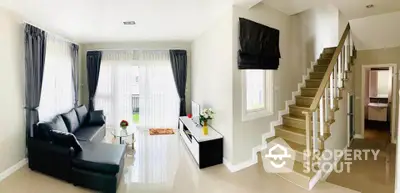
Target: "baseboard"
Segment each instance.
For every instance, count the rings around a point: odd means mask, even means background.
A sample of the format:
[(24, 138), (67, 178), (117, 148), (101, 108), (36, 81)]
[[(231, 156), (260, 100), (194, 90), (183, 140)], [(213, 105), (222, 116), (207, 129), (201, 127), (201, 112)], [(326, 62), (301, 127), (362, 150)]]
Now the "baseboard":
[(26, 158), (23, 159), (14, 165), (7, 169), (1, 173), (0, 174), (0, 181), (4, 180), (5, 179), (9, 176), (15, 172), (19, 169), (23, 167), (24, 165), (28, 163), (28, 159)]
[(235, 164), (235, 165), (231, 163), (227, 160), (224, 157), (223, 160), (223, 164), (227, 167), (229, 171), (233, 173), (244, 169), (249, 167), (257, 163), (257, 160), (255, 163), (253, 159), (237, 164)]
[(355, 134), (354, 137), (356, 139), (364, 139), (364, 136), (360, 134)]
[(266, 148), (267, 148), (267, 146), (266, 144), (262, 144), (262, 145), (257, 146), (252, 149), (252, 158), (244, 162), (237, 164), (233, 164), (227, 160), (228, 159), (223, 158), (223, 163), (232, 173), (235, 172), (242, 170), (258, 163), (258, 160), (257, 153), (261, 151)]

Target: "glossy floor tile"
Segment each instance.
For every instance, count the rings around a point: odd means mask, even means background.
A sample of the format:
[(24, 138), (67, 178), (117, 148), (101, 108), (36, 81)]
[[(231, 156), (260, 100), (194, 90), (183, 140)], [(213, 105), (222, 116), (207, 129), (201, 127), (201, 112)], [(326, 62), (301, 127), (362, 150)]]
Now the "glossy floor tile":
[(326, 181), (328, 182), (345, 187), (358, 191), (365, 193), (394, 193), (395, 174), (396, 152), (396, 146), (393, 144), (389, 144), (383, 140), (378, 140), (377, 141), (375, 137), (373, 140), (369, 139), (355, 139), (351, 145), (350, 149), (379, 149), (378, 159), (373, 161), (372, 156), (367, 159), (369, 160), (360, 160), (352, 161), (351, 168), (350, 172), (346, 172), (338, 173), (333, 172)]
[[(324, 182), (318, 183), (316, 187), (311, 191), (307, 191), (283, 179), (276, 175), (266, 173), (258, 164), (241, 171), (234, 173), (229, 172), (224, 165), (220, 165), (200, 170), (195, 163), (186, 148), (180, 140), (178, 135), (149, 136), (147, 131), (142, 131), (135, 134), (136, 140), (135, 147), (136, 151), (130, 151), (135, 156), (127, 156), (124, 176), (119, 186), (118, 193), (200, 193), (204, 192), (211, 193), (260, 193), (264, 192), (275, 193), (306, 193), (310, 192), (315, 193), (355, 193), (356, 191), (350, 190), (339, 186)], [(55, 193), (53, 192), (77, 193), (92, 192), (92, 191), (74, 186), (59, 180), (31, 171), (27, 165), (0, 183), (0, 193)]]

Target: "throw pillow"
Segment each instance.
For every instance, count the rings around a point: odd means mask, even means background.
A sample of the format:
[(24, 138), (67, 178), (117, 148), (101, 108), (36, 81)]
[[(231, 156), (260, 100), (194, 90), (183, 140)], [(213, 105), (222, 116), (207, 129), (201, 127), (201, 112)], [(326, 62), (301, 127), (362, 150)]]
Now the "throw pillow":
[(78, 129), (80, 125), (79, 122), (77, 115), (74, 109), (73, 109), (68, 112), (61, 115), (64, 121), (66, 126), (67, 126), (69, 132), (73, 133), (76, 129)]
[(87, 106), (82, 105), (80, 106), (75, 109), (80, 125), (83, 125), (85, 123), (87, 115), (88, 115), (88, 111), (86, 107)]
[(75, 153), (78, 153), (82, 151), (82, 148), (80, 144), (76, 138), (72, 133), (65, 132), (57, 130), (53, 130), (51, 133), (51, 140), (53, 143), (53, 144), (69, 148), (73, 148)]
[(53, 126), (53, 130), (57, 130), (65, 132), (69, 132), (69, 131), (64, 121), (60, 115), (59, 115), (55, 117), (52, 122)]
[(100, 126), (104, 124), (105, 124), (105, 117), (102, 110), (96, 110), (98, 111), (93, 111), (89, 113), (89, 117), (88, 124), (91, 125), (95, 126), (96, 125), (100, 125)]

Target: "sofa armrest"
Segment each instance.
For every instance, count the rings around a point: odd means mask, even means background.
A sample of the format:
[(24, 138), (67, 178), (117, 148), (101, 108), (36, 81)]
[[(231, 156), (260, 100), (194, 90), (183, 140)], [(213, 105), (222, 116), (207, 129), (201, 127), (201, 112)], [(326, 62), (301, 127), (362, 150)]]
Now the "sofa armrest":
[(74, 157), (75, 152), (72, 148), (64, 147), (50, 143), (51, 142), (36, 139), (32, 138), (28, 138), (28, 160), (29, 168), (54, 177), (60, 179), (70, 182), (72, 178), (71, 174), (72, 168), (72, 160), (75, 156)]
[(69, 148), (58, 145), (53, 144), (47, 141), (40, 140), (32, 138), (31, 137), (28, 141), (28, 154), (31, 153), (51, 154), (57, 156), (62, 156), (73, 157), (75, 153), (73, 149), (74, 148)]

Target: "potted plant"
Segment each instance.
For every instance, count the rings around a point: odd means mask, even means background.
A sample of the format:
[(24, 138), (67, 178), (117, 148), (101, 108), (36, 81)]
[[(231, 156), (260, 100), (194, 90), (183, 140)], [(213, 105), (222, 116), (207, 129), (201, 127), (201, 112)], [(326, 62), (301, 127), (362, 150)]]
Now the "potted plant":
[(208, 125), (209, 121), (211, 121), (214, 117), (215, 112), (210, 108), (205, 108), (205, 110), (204, 108), (200, 114), (200, 122), (203, 126), (203, 131), (204, 135), (208, 135)]
[(122, 120), (120, 123), (120, 127), (125, 130), (129, 125), (129, 124), (126, 120)]

